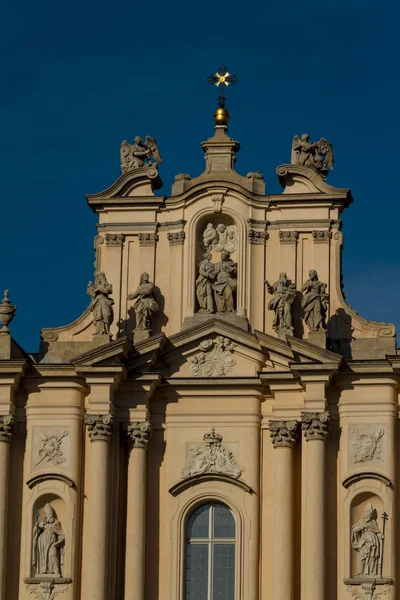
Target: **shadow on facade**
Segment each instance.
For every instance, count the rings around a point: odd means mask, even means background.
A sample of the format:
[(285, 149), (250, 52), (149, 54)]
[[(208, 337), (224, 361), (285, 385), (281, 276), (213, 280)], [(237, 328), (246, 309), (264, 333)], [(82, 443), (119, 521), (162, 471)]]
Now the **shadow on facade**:
[(327, 323), (327, 332), (329, 343), (329, 349), (341, 355), (346, 359), (352, 359), (352, 349), (351, 344), (353, 337), (352, 317), (342, 308), (339, 308)]

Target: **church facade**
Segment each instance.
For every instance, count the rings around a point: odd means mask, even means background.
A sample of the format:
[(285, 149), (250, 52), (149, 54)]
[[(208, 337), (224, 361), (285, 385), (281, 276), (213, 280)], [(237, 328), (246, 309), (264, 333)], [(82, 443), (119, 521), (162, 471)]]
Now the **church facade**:
[(298, 600), (395, 599), (398, 570), (398, 407), (400, 364), (394, 325), (364, 320), (346, 304), (341, 281), (342, 215), (352, 201), (351, 191), (330, 186), (326, 175), (333, 162), (332, 148), (324, 138), (313, 144), (306, 135), (294, 139), (291, 163), (277, 167), (282, 194), (267, 194), (262, 173), (238, 174), (234, 167), (240, 144), (228, 135), (228, 112), (223, 106), (216, 110), (214, 135), (202, 143), (206, 168), (199, 177), (178, 173), (169, 196), (160, 195), (162, 162), (156, 141), (149, 137), (121, 144), (121, 176), (105, 191), (87, 196), (88, 204), (98, 216), (94, 280), (88, 285), (89, 307), (73, 324), (42, 330), (39, 354), (28, 355), (14, 342), (8, 326), (16, 311), (7, 293), (0, 307), (0, 560), (0, 600), (206, 600)]

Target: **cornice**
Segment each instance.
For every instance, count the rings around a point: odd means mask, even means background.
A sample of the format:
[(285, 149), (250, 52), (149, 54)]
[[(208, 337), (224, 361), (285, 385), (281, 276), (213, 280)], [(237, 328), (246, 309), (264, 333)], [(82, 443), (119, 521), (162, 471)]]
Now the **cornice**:
[(187, 489), (200, 484), (212, 481), (222, 482), (230, 485), (234, 485), (242, 489), (248, 493), (253, 494), (255, 493), (252, 488), (242, 481), (225, 475), (219, 474), (205, 473), (207, 474), (195, 475), (187, 478), (177, 483), (169, 489), (169, 493), (174, 496), (177, 496)]

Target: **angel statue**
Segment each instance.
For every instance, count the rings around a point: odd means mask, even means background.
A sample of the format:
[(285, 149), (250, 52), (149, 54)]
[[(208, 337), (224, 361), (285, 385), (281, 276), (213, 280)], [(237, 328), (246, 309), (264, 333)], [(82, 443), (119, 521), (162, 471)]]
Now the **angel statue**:
[(310, 142), (310, 138), (308, 134), (302, 134), (301, 140), (297, 135), (293, 137), (291, 163), (317, 169), (322, 176), (326, 179), (328, 169), (333, 170), (334, 159), (332, 147), (330, 143), (325, 138), (321, 138), (317, 143)]
[(150, 136), (146, 136), (144, 144), (141, 137), (136, 136), (132, 145), (127, 142), (126, 140), (122, 142), (120, 148), (121, 166), (122, 174), (129, 170), (139, 168), (144, 166), (147, 160), (148, 165), (152, 165), (151, 156), (157, 165), (163, 163), (156, 140)]

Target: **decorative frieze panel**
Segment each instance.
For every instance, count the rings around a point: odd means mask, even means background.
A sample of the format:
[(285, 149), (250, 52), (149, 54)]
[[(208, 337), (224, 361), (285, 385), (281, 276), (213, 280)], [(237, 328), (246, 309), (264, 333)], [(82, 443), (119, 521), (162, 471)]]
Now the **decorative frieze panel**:
[(139, 242), (140, 246), (155, 246), (158, 241), (158, 234), (154, 233), (140, 233), (138, 234)]
[(332, 237), (332, 232), (328, 231), (313, 231), (312, 234), (314, 243), (329, 243), (329, 242)]
[(182, 479), (201, 474), (210, 473), (225, 475), (238, 479), (241, 475), (244, 469), (237, 464), (232, 449), (222, 444), (223, 437), (214, 430), (212, 427), (203, 437), (204, 444), (198, 444), (190, 446), (186, 465), (182, 471)]
[(122, 247), (124, 243), (125, 239), (125, 235), (123, 234), (106, 234), (105, 238), (106, 240), (106, 245), (109, 246), (113, 246)]
[(70, 464), (70, 434), (71, 430), (69, 428), (51, 427), (33, 427), (33, 434), (32, 461), (32, 469), (39, 468), (41, 469), (49, 467), (68, 468)]
[(248, 235), (248, 237), (250, 244), (258, 245), (262, 245), (265, 244), (266, 240), (268, 239), (268, 235), (266, 231), (249, 230)]
[(13, 415), (6, 415), (0, 417), (0, 442), (9, 442), (11, 441), (15, 426), (15, 421)]
[(168, 237), (169, 244), (172, 246), (183, 245), (185, 240), (185, 233), (184, 231), (181, 231), (177, 232), (169, 232), (167, 237)]
[(383, 466), (386, 458), (386, 425), (382, 424), (349, 424), (349, 468), (353, 468), (365, 466)]
[(297, 231), (280, 231), (279, 234), (280, 243), (283, 244), (293, 244), (297, 243), (298, 237), (299, 235)]
[(195, 376), (212, 377), (218, 377), (226, 375), (233, 367), (236, 363), (233, 354), (236, 344), (227, 338), (219, 336), (214, 339), (204, 340), (200, 343), (200, 348), (201, 352), (191, 358), (191, 364), (189, 368), (190, 372)]

